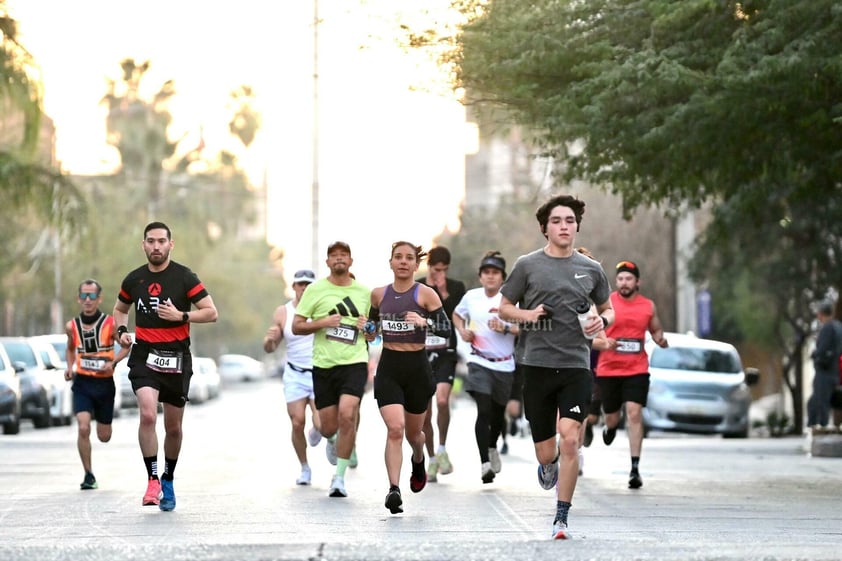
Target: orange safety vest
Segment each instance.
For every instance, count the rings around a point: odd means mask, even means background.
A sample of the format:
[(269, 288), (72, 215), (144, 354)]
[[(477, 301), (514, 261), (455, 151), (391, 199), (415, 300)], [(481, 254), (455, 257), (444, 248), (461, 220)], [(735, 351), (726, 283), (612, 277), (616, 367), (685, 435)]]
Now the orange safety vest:
[(75, 370), (76, 374), (104, 378), (110, 377), (114, 374), (104, 372), (106, 363), (113, 361), (115, 356), (113, 336), (114, 332), (114, 317), (103, 313), (92, 328), (88, 329), (83, 328), (80, 317), (76, 317), (73, 322), (74, 328), (74, 345), (76, 352)]

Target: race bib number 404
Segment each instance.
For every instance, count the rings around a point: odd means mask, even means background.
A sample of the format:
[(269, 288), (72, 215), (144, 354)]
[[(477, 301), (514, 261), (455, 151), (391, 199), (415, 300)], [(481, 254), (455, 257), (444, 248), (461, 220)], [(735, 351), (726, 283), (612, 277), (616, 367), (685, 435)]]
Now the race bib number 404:
[(341, 325), (337, 327), (331, 327), (326, 329), (326, 338), (329, 340), (351, 345), (355, 344), (357, 342), (359, 331), (355, 326)]
[(146, 362), (147, 367), (155, 371), (168, 374), (178, 374), (182, 372), (182, 353), (171, 351), (167, 351), (150, 349)]

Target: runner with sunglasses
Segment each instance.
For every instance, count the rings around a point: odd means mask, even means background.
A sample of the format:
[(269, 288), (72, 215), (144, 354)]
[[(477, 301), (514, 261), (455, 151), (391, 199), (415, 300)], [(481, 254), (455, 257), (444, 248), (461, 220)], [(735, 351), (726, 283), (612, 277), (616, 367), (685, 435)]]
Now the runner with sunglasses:
[(86, 279), (79, 286), (77, 300), (81, 309), (80, 314), (66, 323), (67, 344), (65, 354), (66, 363), (65, 380), (72, 380), (73, 407), (77, 422), (77, 447), (85, 474), (80, 486), (82, 490), (96, 489), (98, 484), (92, 470), (91, 423), (92, 419), (96, 421), (96, 434), (100, 442), (106, 443), (111, 439), (116, 387), (113, 376), (116, 364), (128, 355), (128, 350), (121, 347), (115, 355), (114, 340), (115, 324), (113, 316), (104, 313), (99, 309), (102, 302), (102, 287), (95, 279)]

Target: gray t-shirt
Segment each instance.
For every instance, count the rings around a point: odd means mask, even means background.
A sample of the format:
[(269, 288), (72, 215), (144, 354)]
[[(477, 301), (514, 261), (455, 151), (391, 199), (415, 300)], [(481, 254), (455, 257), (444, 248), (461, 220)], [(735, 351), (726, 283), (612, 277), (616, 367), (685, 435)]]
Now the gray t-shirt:
[(599, 305), (608, 301), (611, 290), (603, 268), (599, 263), (577, 252), (566, 258), (549, 257), (542, 248), (518, 258), (510, 275), (501, 289), (502, 295), (522, 309), (534, 309), (540, 304), (549, 305), (553, 311), (552, 319), (543, 318), (534, 324), (522, 324), (516, 352), (516, 362), (524, 365), (552, 368), (590, 368), (590, 357), (591, 343), (582, 332), (575, 309), (581, 302), (590, 300)]

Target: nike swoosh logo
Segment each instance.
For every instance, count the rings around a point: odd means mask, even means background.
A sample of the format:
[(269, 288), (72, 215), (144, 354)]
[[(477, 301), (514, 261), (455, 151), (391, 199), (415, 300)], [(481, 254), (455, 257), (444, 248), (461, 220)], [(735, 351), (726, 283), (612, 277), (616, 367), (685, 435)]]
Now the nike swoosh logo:
[(585, 274), (575, 274), (574, 277), (576, 279), (586, 278), (589, 275)]
[(399, 299), (403, 296), (394, 296), (395, 299)]

